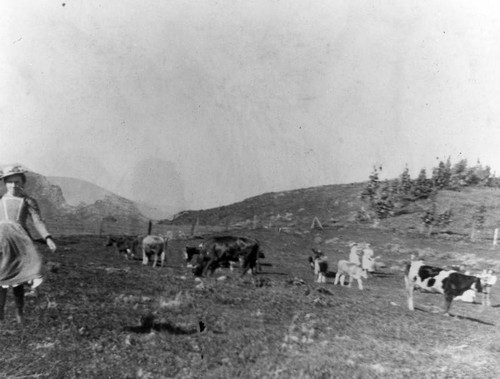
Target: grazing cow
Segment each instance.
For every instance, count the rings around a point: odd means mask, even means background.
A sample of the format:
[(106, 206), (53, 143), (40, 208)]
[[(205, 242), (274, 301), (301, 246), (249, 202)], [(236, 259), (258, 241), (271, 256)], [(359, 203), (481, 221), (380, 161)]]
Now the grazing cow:
[(194, 256), (200, 254), (201, 248), (200, 246), (196, 247), (185, 246), (183, 249), (183, 254), (186, 264), (187, 267), (192, 267), (191, 261), (192, 262)]
[(147, 235), (142, 241), (143, 265), (147, 265), (149, 260), (152, 255), (153, 261), (152, 267), (156, 267), (159, 257), (160, 259), (160, 266), (163, 267), (164, 265), (166, 252), (167, 248), (168, 238), (159, 236), (151, 235)]
[(309, 262), (314, 271), (315, 278), (315, 282), (320, 283), (326, 283), (326, 275), (328, 271), (328, 267), (327, 256), (322, 252), (314, 249), (310, 249), (313, 251), (314, 255), (309, 257)]
[(338, 269), (335, 278), (334, 284), (337, 285), (339, 279), (342, 287), (344, 284), (345, 276), (348, 275), (349, 277), (349, 282), (348, 287), (351, 287), (352, 281), (354, 279), (356, 279), (358, 283), (358, 288), (363, 291), (363, 287), (362, 283), (361, 278), (367, 279), (368, 277), (366, 270), (364, 270), (356, 264), (345, 260), (339, 260), (338, 265)]
[(418, 288), (428, 292), (440, 293), (444, 295), (445, 301), (445, 305), (444, 314), (449, 315), (451, 304), (454, 298), (463, 294), (468, 290), (471, 289), (477, 292), (482, 292), (482, 287), (480, 278), (475, 276), (468, 275), (452, 270), (446, 270), (441, 268), (425, 265), (423, 261), (412, 261), (407, 266), (405, 272), (405, 281), (408, 299), (408, 309), (414, 311), (413, 296), (414, 289)]
[(108, 236), (105, 246), (107, 247), (111, 246), (115, 246), (119, 254), (125, 254), (125, 259), (132, 259), (136, 251), (139, 244), (139, 238), (136, 236), (128, 236), (122, 235), (124, 236)]
[(206, 239), (200, 246), (200, 253), (198, 257), (197, 263), (193, 268), (193, 273), (197, 276), (204, 276), (209, 270), (211, 274), (222, 264), (232, 262), (237, 262), (241, 260), (241, 265), (242, 277), (249, 269), (253, 274), (260, 254), (260, 246), (258, 241), (254, 239), (246, 237), (224, 236), (217, 236)]

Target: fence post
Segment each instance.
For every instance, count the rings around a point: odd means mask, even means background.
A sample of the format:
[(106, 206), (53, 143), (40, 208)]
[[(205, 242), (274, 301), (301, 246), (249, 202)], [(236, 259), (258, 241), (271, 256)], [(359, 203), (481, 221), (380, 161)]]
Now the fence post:
[(497, 246), (498, 232), (498, 228), (495, 228), (494, 232), (493, 245), (493, 246)]
[(194, 237), (198, 227), (199, 223), (199, 217), (197, 217), (195, 221), (193, 223), (191, 229), (191, 236)]
[(258, 220), (257, 215), (254, 215), (253, 219), (252, 228), (253, 230), (257, 229)]
[(101, 221), (99, 229), (99, 236), (101, 237), (103, 232), (103, 228), (105, 219), (103, 218)]

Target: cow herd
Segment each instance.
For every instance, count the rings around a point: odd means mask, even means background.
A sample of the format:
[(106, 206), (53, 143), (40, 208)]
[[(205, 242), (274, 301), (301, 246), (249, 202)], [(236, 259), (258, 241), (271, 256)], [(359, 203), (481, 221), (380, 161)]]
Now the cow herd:
[[(241, 264), (241, 275), (245, 275), (247, 272), (254, 273), (261, 268), (260, 267), (258, 260), (265, 257), (257, 240), (252, 238), (239, 236), (216, 236), (205, 239), (198, 247), (185, 246), (183, 253), (186, 264), (191, 267), (195, 276), (205, 276), (209, 274), (213, 274), (216, 269), (220, 267), (232, 266), (236, 263)], [(163, 236), (148, 235), (144, 237), (138, 237), (122, 236), (120, 237), (108, 236), (105, 246), (115, 246), (118, 252), (125, 255), (126, 259), (133, 259), (138, 248), (141, 248), (143, 265), (147, 265), (152, 259), (152, 266), (156, 267), (159, 260), (161, 268), (165, 265), (166, 254), (168, 243), (168, 238)]]
[[(457, 269), (446, 269), (427, 265), (421, 260), (412, 259), (404, 270), (404, 279), (409, 310), (414, 311), (413, 295), (416, 288), (425, 292), (441, 293), (445, 298), (444, 313), (448, 314), (454, 298), (464, 300), (469, 293), (473, 300), (476, 293), (483, 293), (483, 306), (491, 306), (491, 288), (496, 282), (497, 278), (491, 270), (486, 270), (477, 276), (462, 272)], [(232, 267), (239, 263), (241, 267), (241, 276), (247, 273), (256, 274), (260, 269), (259, 259), (265, 257), (258, 240), (249, 237), (227, 235), (208, 237), (197, 246), (184, 246), (183, 251), (183, 257), (187, 267), (191, 267), (194, 276), (210, 276), (220, 267)], [(353, 280), (357, 281), (359, 290), (363, 290), (362, 279), (368, 279), (368, 273), (373, 273), (384, 265), (376, 260), (380, 257), (375, 257), (372, 249), (368, 243), (357, 243), (351, 242), (349, 260), (342, 259), (338, 261), (334, 284), (344, 285), (347, 278), (349, 288)], [(152, 260), (152, 267), (164, 266), (168, 242), (168, 238), (164, 236), (155, 236), (149, 235), (142, 237), (109, 237), (105, 246), (115, 246), (118, 252), (125, 255), (126, 259), (132, 259), (140, 246), (142, 256), (142, 263), (146, 266)], [(329, 272), (327, 257), (324, 253), (316, 249), (312, 249), (313, 255), (309, 257), (309, 262), (314, 271), (316, 283), (326, 283), (326, 277)]]

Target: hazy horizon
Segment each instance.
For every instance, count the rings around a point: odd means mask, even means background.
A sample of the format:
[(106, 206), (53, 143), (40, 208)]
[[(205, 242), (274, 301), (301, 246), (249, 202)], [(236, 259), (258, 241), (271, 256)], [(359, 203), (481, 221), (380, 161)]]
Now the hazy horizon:
[(61, 176), (85, 180), (135, 201), (180, 209), (205, 209), (229, 204), (263, 193), (367, 180), (374, 166), (383, 166), (382, 178), (396, 178), (407, 165), (413, 178), (421, 168), (430, 169), (450, 157), (453, 163), (465, 158), (473, 166), (478, 159), (497, 173), (500, 169), (498, 158), (500, 114), (500, 25), (495, 18), (500, 5), (490, 0), (476, 4), (464, 1), (420, 2), (374, 1), (261, 1), (151, 1), (144, 4), (133, 0), (99, 2), (82, 0), (49, 3), (21, 1), (0, 3), (0, 54), (2, 90), (0, 94), (1, 137), (0, 163), (19, 162), (45, 176)]

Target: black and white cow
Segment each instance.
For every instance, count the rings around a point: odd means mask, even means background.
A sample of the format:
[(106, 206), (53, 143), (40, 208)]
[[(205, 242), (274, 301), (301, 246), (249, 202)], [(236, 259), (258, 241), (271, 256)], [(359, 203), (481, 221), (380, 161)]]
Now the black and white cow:
[(414, 289), (418, 288), (428, 292), (440, 293), (444, 295), (445, 303), (444, 313), (448, 315), (452, 302), (454, 298), (461, 295), (466, 291), (470, 289), (478, 292), (482, 292), (482, 287), (480, 278), (475, 276), (467, 275), (454, 270), (447, 270), (442, 268), (425, 265), (423, 261), (413, 261), (405, 267), (405, 281), (408, 300), (408, 309), (414, 311), (413, 296)]
[(311, 267), (314, 271), (315, 278), (315, 282), (320, 283), (326, 283), (326, 276), (328, 271), (328, 267), (327, 256), (322, 252), (313, 248), (312, 247), (313, 255), (309, 257), (309, 262)]
[(231, 262), (241, 262), (241, 273), (242, 277), (249, 269), (253, 273), (256, 268), (258, 259), (261, 254), (259, 242), (255, 239), (246, 237), (226, 236), (217, 236), (206, 239), (200, 246), (200, 252), (198, 256), (197, 262), (193, 268), (193, 273), (197, 276), (204, 276), (209, 270), (211, 274), (220, 266)]

